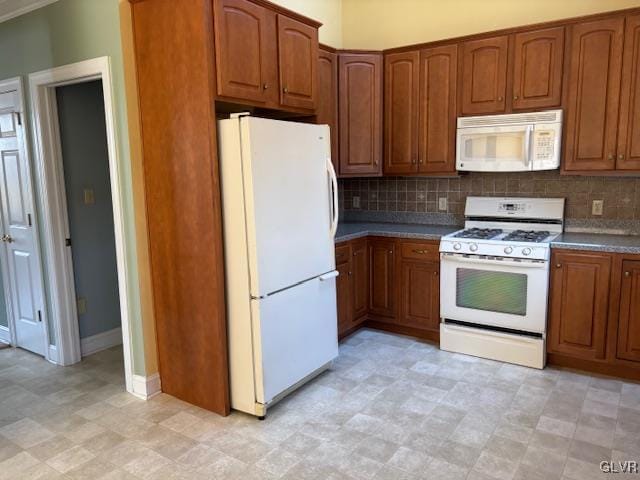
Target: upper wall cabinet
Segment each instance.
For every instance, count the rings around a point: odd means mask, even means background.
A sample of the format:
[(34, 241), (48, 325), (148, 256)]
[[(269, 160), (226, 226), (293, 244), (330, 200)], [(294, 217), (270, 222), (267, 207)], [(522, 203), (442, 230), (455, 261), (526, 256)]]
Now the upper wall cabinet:
[(508, 47), (508, 36), (500, 36), (491, 38), (469, 41), (462, 44), (462, 67), (461, 114), (466, 115), (473, 115), (505, 112), (506, 102)]
[(277, 17), (278, 29), (278, 45), (280, 85), (280, 100), (282, 105), (310, 109), (315, 109), (315, 95), (317, 80), (316, 71), (318, 55), (318, 29), (282, 15), (278, 13)]
[(457, 45), (453, 44), (416, 51), (390, 54), (385, 55), (385, 159), (384, 170), (385, 174), (455, 174), (456, 93), (457, 65)]
[(336, 52), (326, 47), (321, 46), (318, 59), (318, 86), (316, 116), (316, 122), (319, 124), (326, 124), (330, 126), (332, 160), (335, 170), (339, 171), (338, 134), (338, 56)]
[(618, 119), (620, 111), (620, 89), (624, 35), (624, 18), (612, 18), (603, 20), (577, 24), (571, 27), (571, 35), (568, 53), (570, 60), (568, 75), (568, 94), (565, 126), (566, 130), (564, 171), (601, 171), (614, 170), (616, 166), (617, 136)]
[(633, 170), (640, 171), (640, 81), (640, 24), (640, 16), (633, 16), (626, 19), (623, 61), (622, 82), (620, 109), (620, 117), (618, 129), (618, 142), (616, 168), (623, 171)]
[(385, 77), (384, 112), (385, 122), (384, 141), (385, 149), (384, 156), (385, 160), (384, 169), (385, 173), (400, 174), (415, 172), (417, 168), (418, 156), (417, 136), (419, 97), (419, 83), (420, 55), (418, 51), (385, 55), (384, 65)]
[(340, 53), (339, 58), (339, 81), (340, 175), (345, 176), (380, 176), (382, 171), (382, 55), (377, 53)]
[(457, 45), (446, 45), (422, 50), (420, 54), (419, 108), (418, 139), (418, 173), (447, 174), (455, 173), (455, 162), (457, 78)]
[[(462, 83), (460, 114), (465, 115), (474, 115), (504, 113), (515, 111), (551, 108), (560, 106), (562, 99), (562, 76), (565, 27), (559, 27), (545, 29), (464, 42), (462, 46), (463, 53), (461, 63)], [(510, 43), (514, 46), (509, 48)]]
[(317, 83), (318, 31), (319, 24), (310, 20), (303, 21), (304, 17), (294, 18), (275, 10), (280, 7), (273, 5), (273, 9), (267, 7), (267, 2), (254, 2), (250, 0), (214, 0), (214, 22), (216, 65), (217, 95), (220, 100), (269, 108), (296, 111), (311, 111), (315, 109)]
[(539, 109), (559, 106), (561, 103), (564, 42), (564, 26), (537, 31), (514, 34), (512, 102), (512, 110)]

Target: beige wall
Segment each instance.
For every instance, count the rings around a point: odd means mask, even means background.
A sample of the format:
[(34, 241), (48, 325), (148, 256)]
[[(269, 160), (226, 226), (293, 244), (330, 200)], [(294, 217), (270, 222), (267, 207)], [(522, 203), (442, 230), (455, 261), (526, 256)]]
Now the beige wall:
[(343, 35), (342, 22), (342, 0), (271, 0), (277, 4), (311, 18), (315, 19), (323, 24), (319, 32), (319, 36), (320, 42), (336, 48), (342, 47), (342, 39)]
[[(342, 0), (343, 6), (342, 26), (343, 30), (343, 47), (350, 48), (381, 49), (418, 43), (557, 19), (640, 6), (640, 0), (394, 0)], [(307, 3), (307, 0), (300, 0), (293, 3)]]

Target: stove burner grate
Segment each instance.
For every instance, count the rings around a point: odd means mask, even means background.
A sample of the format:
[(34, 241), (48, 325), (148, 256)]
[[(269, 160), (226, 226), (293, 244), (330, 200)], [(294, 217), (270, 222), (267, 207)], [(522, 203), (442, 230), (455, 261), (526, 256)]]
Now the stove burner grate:
[(536, 242), (536, 243), (544, 241), (550, 235), (549, 231), (533, 231), (517, 230), (508, 234), (503, 240), (506, 241), (532, 242)]
[(477, 239), (482, 239), (486, 240), (495, 238), (503, 233), (503, 229), (475, 228), (471, 228), (462, 231), (455, 235), (456, 238)]

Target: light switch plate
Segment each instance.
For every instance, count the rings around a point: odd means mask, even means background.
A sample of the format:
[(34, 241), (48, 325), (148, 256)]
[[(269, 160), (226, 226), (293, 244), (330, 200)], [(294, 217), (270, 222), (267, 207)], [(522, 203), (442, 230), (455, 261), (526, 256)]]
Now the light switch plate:
[(94, 190), (92, 189), (84, 189), (83, 194), (84, 200), (84, 204), (86, 205), (90, 205), (95, 204), (95, 199)]
[(77, 311), (78, 315), (82, 315), (86, 313), (87, 309), (87, 304), (86, 299), (81, 297), (77, 299)]
[(352, 204), (353, 208), (360, 208), (360, 197), (358, 196), (354, 196), (352, 199)]
[(600, 216), (603, 215), (603, 209), (604, 201), (602, 200), (593, 200), (592, 205), (592, 215), (596, 216)]
[(447, 211), (448, 205), (448, 201), (447, 197), (441, 197), (440, 196), (438, 204), (440, 206), (438, 207), (440, 211)]

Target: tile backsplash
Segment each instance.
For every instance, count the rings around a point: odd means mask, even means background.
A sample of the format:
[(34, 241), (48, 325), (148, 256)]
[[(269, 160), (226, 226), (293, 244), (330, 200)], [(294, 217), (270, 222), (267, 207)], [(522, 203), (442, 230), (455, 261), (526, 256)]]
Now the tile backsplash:
[[(340, 179), (340, 201), (347, 220), (351, 218), (366, 219), (366, 213), (370, 211), (372, 220), (384, 218), (383, 213), (424, 213), (433, 218), (434, 213), (455, 223), (462, 223), (466, 196), (486, 196), (561, 197), (566, 198), (566, 210), (567, 226), (577, 230), (616, 230), (617, 232), (640, 233), (640, 178), (562, 176), (557, 171), (504, 173), (472, 173), (453, 178), (395, 177)], [(604, 201), (603, 216), (592, 216), (592, 204), (594, 200)], [(443, 204), (446, 197), (446, 210)]]

